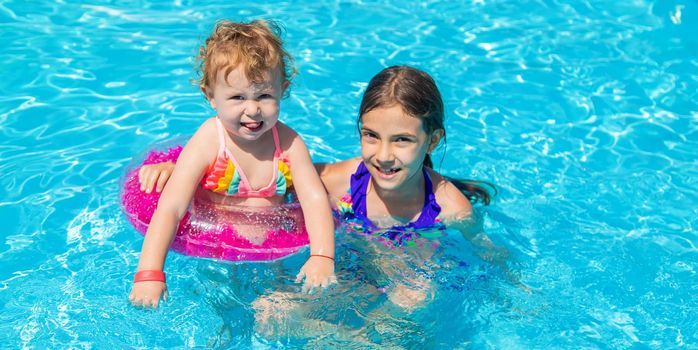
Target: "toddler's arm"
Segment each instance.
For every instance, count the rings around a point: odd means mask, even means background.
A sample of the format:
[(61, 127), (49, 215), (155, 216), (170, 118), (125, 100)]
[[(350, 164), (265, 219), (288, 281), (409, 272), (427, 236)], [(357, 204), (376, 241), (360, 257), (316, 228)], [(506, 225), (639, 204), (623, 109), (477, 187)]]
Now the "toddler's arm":
[[(214, 133), (215, 129), (209, 130), (208, 122), (201, 127), (184, 148), (158, 202), (158, 206), (151, 219), (143, 244), (138, 266), (138, 271), (163, 271), (164, 263), (169, 247), (175, 235), (179, 222), (187, 210), (192, 197), (204, 172), (208, 166), (207, 160), (211, 159), (216, 151), (216, 145), (210, 145), (209, 140), (214, 139), (209, 134)], [(134, 305), (141, 305), (147, 307), (157, 307), (160, 299), (167, 290), (165, 283), (157, 281), (145, 281), (143, 282), (134, 282), (129, 298)]]
[(292, 130), (279, 122), (279, 130), (282, 136), (282, 144), (291, 145), (287, 148), (287, 155), (289, 159), (295, 190), (303, 211), (310, 242), (310, 257), (301, 269), (297, 277), (298, 281), (305, 278), (304, 289), (320, 286), (325, 287), (337, 281), (334, 275), (334, 255), (335, 251), (334, 232), (334, 223), (330, 206), (324, 187), (313, 165), (308, 151), (302, 139)]

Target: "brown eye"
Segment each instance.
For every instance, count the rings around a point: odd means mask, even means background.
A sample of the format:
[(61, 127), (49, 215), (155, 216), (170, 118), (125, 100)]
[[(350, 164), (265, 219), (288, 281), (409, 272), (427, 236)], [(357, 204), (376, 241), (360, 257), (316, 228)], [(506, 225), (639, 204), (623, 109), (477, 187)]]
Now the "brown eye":
[(394, 142), (398, 144), (398, 145), (402, 145), (406, 146), (407, 145), (415, 142), (415, 140), (411, 138), (407, 137), (398, 137), (394, 139)]
[(376, 135), (370, 132), (367, 132), (365, 131), (361, 133), (361, 138), (363, 138), (369, 140), (375, 140), (377, 138)]

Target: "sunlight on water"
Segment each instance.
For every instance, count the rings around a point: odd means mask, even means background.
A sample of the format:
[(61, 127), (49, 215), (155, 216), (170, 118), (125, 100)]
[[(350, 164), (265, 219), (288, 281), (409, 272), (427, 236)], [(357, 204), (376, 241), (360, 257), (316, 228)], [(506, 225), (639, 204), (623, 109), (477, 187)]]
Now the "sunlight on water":
[[(697, 348), (698, 330), (691, 316), (698, 312), (697, 183), (698, 68), (696, 34), (698, 3), (686, 0), (613, 2), (505, 1), (338, 1), (199, 4), (187, 1), (101, 1), (86, 3), (0, 1), (2, 77), (0, 90), (0, 217), (5, 221), (0, 252), (0, 334), (9, 348), (374, 348), (386, 346), (397, 348)], [(500, 193), (492, 206), (478, 209), (484, 232), (495, 246), (482, 249), (483, 235), (469, 238), (452, 228), (429, 236), (421, 247), (391, 247), (345, 228), (337, 229), (337, 286), (321, 293), (304, 296), (294, 278), (308, 251), (271, 263), (231, 263), (171, 254), (166, 262), (170, 300), (156, 312), (133, 308), (127, 300), (143, 239), (120, 212), (119, 193), (125, 170), (151, 145), (185, 140), (212, 111), (195, 85), (192, 56), (217, 19), (274, 18), (286, 25), (285, 41), (299, 71), (283, 104), (282, 119), (302, 135), (315, 161), (335, 161), (360, 155), (355, 115), (368, 79), (385, 66), (408, 63), (433, 74), (442, 92), (447, 111), (447, 143), (434, 153), (436, 168), (450, 176), (485, 180), (496, 184)]]

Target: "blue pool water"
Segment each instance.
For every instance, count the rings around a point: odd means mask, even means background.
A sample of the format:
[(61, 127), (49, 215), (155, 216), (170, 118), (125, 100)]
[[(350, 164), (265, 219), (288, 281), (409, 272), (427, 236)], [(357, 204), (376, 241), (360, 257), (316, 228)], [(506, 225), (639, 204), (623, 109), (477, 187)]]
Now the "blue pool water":
[[(698, 348), (698, 185), (698, 3), (692, 0), (638, 1), (329, 1), (287, 2), (97, 1), (85, 2), (1, 0), (0, 71), (0, 238), (0, 337), (7, 348), (376, 348), (380, 345), (401, 348), (598, 348), (639, 349)], [(282, 119), (304, 136), (315, 161), (336, 161), (359, 154), (355, 118), (362, 91), (371, 76), (387, 65), (408, 64), (425, 69), (437, 79), (447, 105), (447, 148), (439, 169), (448, 175), (492, 181), (501, 190), (493, 206), (478, 209), (485, 232), (501, 252), (478, 252), (478, 247), (452, 230), (427, 260), (420, 251), (391, 252), (339, 229), (338, 287), (322, 296), (302, 297), (292, 279), (304, 258), (299, 255), (276, 264), (230, 264), (170, 254), (167, 265), (171, 301), (155, 312), (135, 309), (126, 301), (143, 239), (122, 216), (118, 203), (119, 178), (133, 156), (150, 144), (190, 133), (212, 112), (193, 84), (192, 55), (217, 18), (241, 19), (274, 18), (285, 24), (287, 48), (295, 56), (299, 74), (282, 109)], [(391, 304), (380, 291), (385, 268), (395, 274), (431, 280), (426, 304), (409, 312)], [(292, 308), (277, 308), (278, 323), (266, 327), (255, 320), (257, 302), (274, 295)], [(506, 261), (482, 257), (508, 251)], [(382, 267), (377, 261), (399, 261)]]

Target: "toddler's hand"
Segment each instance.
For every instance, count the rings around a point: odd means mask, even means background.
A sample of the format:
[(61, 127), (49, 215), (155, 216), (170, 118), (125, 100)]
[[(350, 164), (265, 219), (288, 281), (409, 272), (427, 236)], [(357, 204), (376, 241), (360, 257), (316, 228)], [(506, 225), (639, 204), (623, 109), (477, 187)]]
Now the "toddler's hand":
[(336, 277), (334, 274), (334, 261), (328, 258), (319, 256), (311, 256), (305, 263), (296, 277), (296, 282), (299, 282), (304, 279), (304, 283), (302, 288), (302, 292), (310, 292), (319, 287), (325, 288), (332, 284), (337, 283)]
[(139, 173), (140, 190), (147, 193), (152, 192), (154, 186), (157, 193), (161, 192), (173, 171), (175, 164), (169, 161), (160, 163), (145, 165), (140, 168)]
[(168, 296), (166, 283), (156, 281), (145, 281), (134, 283), (129, 299), (134, 306), (152, 307), (157, 308), (161, 297), (161, 295), (166, 302)]

